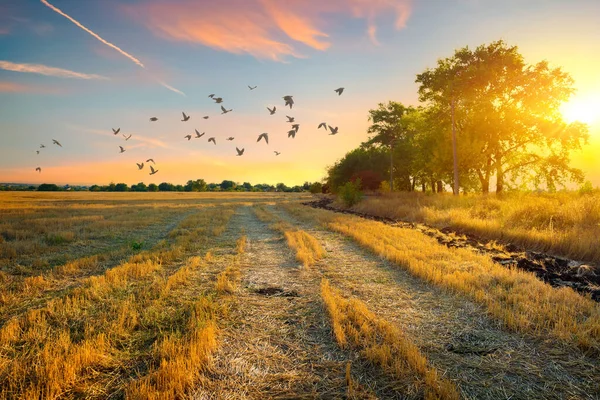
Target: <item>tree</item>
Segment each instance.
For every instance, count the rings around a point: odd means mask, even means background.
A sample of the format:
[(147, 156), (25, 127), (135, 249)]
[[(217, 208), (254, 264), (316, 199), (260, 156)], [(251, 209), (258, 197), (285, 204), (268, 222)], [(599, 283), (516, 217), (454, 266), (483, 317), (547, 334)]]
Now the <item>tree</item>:
[(309, 189), (311, 193), (315, 194), (322, 193), (323, 185), (319, 182), (315, 182), (311, 184)]
[(148, 188), (145, 183), (141, 182), (137, 184), (131, 186), (131, 191), (138, 192), (147, 192), (148, 190)]
[(151, 192), (158, 192), (159, 190), (157, 185), (153, 183), (152, 183), (148, 185), (148, 190)]
[(339, 160), (332, 166), (328, 168), (327, 183), (328, 188), (335, 192), (340, 187), (353, 178), (358, 173), (365, 171), (372, 171), (381, 175), (389, 173), (389, 151), (382, 147), (377, 147), (368, 145), (364, 145), (347, 153), (343, 158)]
[(436, 69), (429, 69), (417, 76), (416, 82), (420, 83), (419, 98), (447, 115), (451, 115), (451, 105), (454, 104), (458, 141), (459, 168), (462, 174), (476, 174), (483, 193), (489, 192), (490, 180), (495, 175), (497, 193), (502, 193), (507, 183), (515, 183), (533, 171), (543, 174), (543, 178), (550, 186), (570, 180), (579, 181), (582, 172), (569, 167), (569, 154), (580, 147), (588, 138), (587, 126), (579, 123), (566, 124), (561, 114), (560, 107), (574, 92), (573, 79), (559, 68), (550, 68), (546, 61), (528, 66), (516, 46), (508, 46), (504, 41), (497, 41), (487, 45), (482, 45), (471, 51), (468, 47), (457, 50), (453, 56), (439, 61)]
[(127, 184), (123, 183), (119, 183), (115, 185), (115, 191), (118, 192), (124, 192), (128, 191), (129, 188)]
[(37, 189), (37, 191), (60, 191), (60, 188), (55, 184), (51, 184), (43, 183), (45, 184), (40, 184)]
[(236, 183), (230, 180), (225, 180), (221, 182), (220, 186), (222, 190), (227, 191), (231, 191), (235, 189), (237, 185), (236, 184)]
[(242, 186), (246, 191), (252, 191), (253, 187), (253, 185), (252, 184), (248, 182), (244, 182)]
[(284, 192), (288, 190), (288, 187), (283, 183), (278, 183), (276, 186), (277, 191), (280, 192)]
[(174, 191), (174, 185), (170, 183), (164, 182), (163, 182), (158, 185), (158, 190), (162, 192), (163, 191)]
[(194, 181), (193, 180), (189, 180), (184, 187), (185, 191), (190, 192), (203, 192), (207, 190), (207, 185), (204, 179), (198, 179)]
[(99, 192), (101, 191), (101, 187), (98, 185), (93, 185), (89, 187), (89, 191), (94, 192)]

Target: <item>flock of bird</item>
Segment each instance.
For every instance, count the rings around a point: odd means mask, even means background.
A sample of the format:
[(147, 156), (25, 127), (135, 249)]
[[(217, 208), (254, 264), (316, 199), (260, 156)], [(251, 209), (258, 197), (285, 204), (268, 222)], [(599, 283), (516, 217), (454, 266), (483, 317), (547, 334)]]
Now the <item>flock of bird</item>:
[[(287, 120), (286, 122), (291, 124), (291, 130), (288, 131), (288, 138), (295, 138), (300, 128), (300, 124), (296, 122), (294, 117), (286, 115)], [(155, 163), (153, 159), (149, 158), (145, 162), (136, 163), (139, 170), (143, 170), (147, 163), (151, 171), (149, 175), (155, 175), (159, 170), (154, 168)], [(339, 127), (333, 127), (325, 122), (319, 124), (317, 129), (323, 128), (330, 131), (329, 135), (337, 135)], [(287, 95), (283, 97), (285, 107), (289, 106), (290, 110), (293, 108), (294, 103), (293, 96)], [(195, 128), (195, 137), (190, 134), (183, 136), (187, 140), (203, 138), (205, 132), (201, 133)], [(269, 134), (265, 132), (260, 134), (257, 139), (257, 143), (263, 140), (268, 146), (269, 142)], [(208, 97), (212, 99), (216, 104), (223, 104), (223, 98), (217, 96), (211, 93)], [(181, 122), (186, 122), (190, 120), (191, 116), (182, 111), (182, 117)], [(222, 105), (220, 107), (222, 116), (233, 111), (233, 109), (227, 109)], [(266, 107), (270, 115), (275, 115), (278, 107), (274, 106), (272, 108)], [(237, 156), (243, 156), (245, 148), (240, 149), (236, 145)], [(341, 87), (334, 90), (340, 97), (345, 88)], [(121, 132), (121, 128), (112, 128), (112, 132), (116, 136)], [(217, 145), (216, 137), (209, 137), (208, 142)], [(40, 154), (41, 149), (47, 148), (44, 144), (40, 144), (40, 150), (36, 150), (36, 154)], [(123, 146), (119, 145), (119, 153), (123, 153), (127, 150)], [(133, 135), (128, 135), (122, 134), (125, 141), (128, 141)], [(52, 139), (54, 145), (62, 147), (61, 143), (54, 139)], [(259, 86), (253, 86), (247, 85), (250, 91), (254, 90)], [(152, 122), (157, 122), (158, 118), (153, 116), (149, 120)], [(235, 137), (228, 137), (226, 141), (234, 141)], [(38, 166), (35, 170), (41, 174), (42, 169)], [(280, 152), (274, 151), (275, 156), (280, 156)], [(209, 116), (203, 116), (203, 119), (209, 119)]]

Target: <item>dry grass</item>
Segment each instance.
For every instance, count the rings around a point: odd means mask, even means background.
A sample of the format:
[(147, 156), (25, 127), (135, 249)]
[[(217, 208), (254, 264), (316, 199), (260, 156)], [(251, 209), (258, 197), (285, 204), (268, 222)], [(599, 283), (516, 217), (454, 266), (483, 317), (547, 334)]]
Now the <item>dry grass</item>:
[[(328, 280), (323, 279), (321, 285), (321, 294), (331, 320), (333, 330), (337, 343), (343, 348), (351, 347), (359, 350), (370, 361), (380, 366), (387, 372), (404, 384), (408, 397), (421, 397), (418, 393), (423, 392), (425, 399), (459, 399), (458, 391), (450, 381), (441, 378), (437, 370), (428, 365), (426, 358), (401, 330), (370, 312), (364, 303), (357, 299), (344, 299), (339, 292), (331, 287)], [(349, 377), (349, 365), (346, 376)], [(349, 382), (349, 390), (353, 386)]]
[(488, 257), (462, 249), (451, 249), (439, 244), (433, 239), (413, 230), (388, 226), (384, 224), (351, 216), (340, 216), (331, 212), (287, 207), (296, 215), (319, 220), (327, 227), (352, 238), (364, 247), (406, 269), (417, 277), (465, 295), (486, 306), (490, 314), (510, 329), (532, 333), (542, 336), (549, 335), (568, 344), (574, 344), (584, 350), (589, 350), (596, 354), (600, 352), (600, 306), (589, 298), (580, 295), (569, 288), (556, 289), (538, 280), (533, 274), (514, 269), (508, 269), (495, 263)]
[(412, 222), (419, 222), (438, 227), (450, 227), (457, 230), (471, 233), (486, 239), (516, 244), (530, 249), (551, 253), (585, 261), (600, 262), (600, 247), (597, 242), (600, 235), (600, 193), (581, 195), (576, 193), (536, 194), (507, 194), (502, 197), (474, 195), (456, 197), (449, 195), (425, 195), (417, 193), (400, 193), (365, 200), (354, 207), (355, 211)]
[(234, 211), (230, 209), (205, 208), (183, 221), (176, 229), (178, 233), (169, 240), (159, 242), (152, 251), (144, 251), (102, 275), (85, 279), (82, 285), (63, 297), (51, 300), (42, 308), (30, 310), (21, 316), (9, 320), (0, 330), (0, 398), (54, 398), (67, 395), (71, 397), (110, 397), (125, 392), (132, 397), (157, 398), (179, 398), (198, 379), (199, 373), (205, 366), (204, 362), (215, 346), (214, 303), (200, 294), (191, 303), (180, 295), (192, 281), (191, 277), (203, 264), (203, 260), (196, 256), (186, 258), (186, 254), (195, 253), (206, 246), (215, 232), (226, 226)]

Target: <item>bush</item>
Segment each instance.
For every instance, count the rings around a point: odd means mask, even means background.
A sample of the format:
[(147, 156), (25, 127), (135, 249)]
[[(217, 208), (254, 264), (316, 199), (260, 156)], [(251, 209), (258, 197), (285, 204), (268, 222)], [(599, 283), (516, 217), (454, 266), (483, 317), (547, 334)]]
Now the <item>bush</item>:
[(385, 194), (385, 193), (389, 193), (391, 192), (391, 188), (389, 182), (387, 181), (382, 181), (380, 184), (379, 189), (378, 189), (380, 193)]
[(594, 190), (594, 189), (591, 182), (588, 179), (579, 189), (579, 194), (582, 195), (589, 195), (593, 194)]
[(347, 207), (351, 207), (358, 203), (362, 199), (361, 184), (361, 179), (357, 179), (353, 182), (348, 182), (344, 185), (339, 188), (338, 193), (339, 197), (342, 201)]
[(314, 182), (310, 187), (309, 189), (312, 194), (322, 193), (323, 186), (322, 184), (318, 182)]

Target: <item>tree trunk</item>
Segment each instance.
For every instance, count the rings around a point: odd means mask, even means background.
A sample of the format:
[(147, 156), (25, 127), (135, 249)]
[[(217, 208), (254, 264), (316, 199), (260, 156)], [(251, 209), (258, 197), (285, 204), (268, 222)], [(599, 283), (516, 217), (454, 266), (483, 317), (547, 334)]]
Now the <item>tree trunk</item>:
[(496, 194), (502, 194), (504, 190), (504, 172), (502, 168), (502, 164), (499, 159), (497, 164), (496, 171), (497, 178), (496, 187)]
[(412, 179), (411, 188), (411, 192), (414, 192), (415, 191), (416, 183), (416, 178), (414, 178)]
[(442, 181), (437, 181), (437, 193), (443, 193), (444, 191), (443, 185)]
[(426, 183), (424, 182), (423, 181), (421, 185), (422, 187), (422, 192), (426, 192)]

